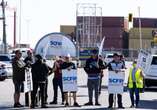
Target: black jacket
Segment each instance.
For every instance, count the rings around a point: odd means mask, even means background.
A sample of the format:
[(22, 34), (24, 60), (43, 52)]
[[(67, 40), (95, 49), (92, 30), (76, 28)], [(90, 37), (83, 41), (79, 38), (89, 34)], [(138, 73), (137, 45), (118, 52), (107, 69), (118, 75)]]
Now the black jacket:
[(32, 66), (32, 78), (34, 82), (46, 81), (48, 76), (48, 72), (49, 72), (48, 68), (46, 64), (41, 62), (42, 61), (39, 61), (35, 62)]
[(101, 59), (95, 58), (97, 59), (90, 58), (88, 59), (87, 59), (84, 69), (87, 74), (97, 74), (101, 72), (101, 70), (106, 68), (104, 63)]

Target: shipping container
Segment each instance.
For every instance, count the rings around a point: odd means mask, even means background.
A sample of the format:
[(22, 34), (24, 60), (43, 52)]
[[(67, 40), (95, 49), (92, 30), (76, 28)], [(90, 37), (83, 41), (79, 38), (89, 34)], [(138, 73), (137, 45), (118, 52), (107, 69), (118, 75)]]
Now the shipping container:
[[(141, 27), (146, 27), (149, 28), (147, 27), (152, 28), (157, 28), (157, 18), (140, 18), (141, 20)], [(139, 18), (133, 18), (133, 27), (139, 27)]]
[(105, 27), (124, 27), (124, 17), (102, 17), (102, 26)]
[[(142, 38), (146, 39), (144, 38), (149, 38), (149, 39), (153, 38), (152, 32), (154, 31), (152, 30), (157, 30), (157, 28), (141, 28), (142, 36)], [(136, 38), (136, 39), (139, 38), (139, 28), (134, 28), (130, 29), (129, 33), (130, 35), (129, 36), (131, 39)]]
[[(140, 49), (140, 39), (129, 39), (129, 49)], [(152, 39), (142, 39), (142, 48), (145, 49), (151, 48), (151, 43)]]
[(104, 28), (103, 26), (102, 31), (102, 35), (108, 38), (108, 37), (113, 38), (122, 38), (123, 28), (119, 27), (108, 27)]
[(123, 47), (122, 42), (123, 42), (122, 39), (118, 38), (120, 39), (113, 38), (115, 39), (105, 39), (104, 44), (104, 49), (122, 49), (123, 48), (122, 45)]

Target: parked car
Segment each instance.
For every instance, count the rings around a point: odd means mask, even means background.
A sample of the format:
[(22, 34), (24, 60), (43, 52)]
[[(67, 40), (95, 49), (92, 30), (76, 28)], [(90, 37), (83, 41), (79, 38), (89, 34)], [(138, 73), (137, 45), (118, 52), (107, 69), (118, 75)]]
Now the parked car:
[(0, 62), (4, 64), (2, 65), (5, 65), (7, 73), (7, 75), (8, 77), (12, 76), (13, 72), (12, 74), (12, 69), (11, 58), (10, 54), (0, 54)]
[(0, 81), (4, 81), (7, 77), (7, 69), (4, 63), (0, 62)]
[(108, 53), (110, 54), (106, 54), (105, 59), (105, 61), (107, 64), (113, 60), (113, 53)]

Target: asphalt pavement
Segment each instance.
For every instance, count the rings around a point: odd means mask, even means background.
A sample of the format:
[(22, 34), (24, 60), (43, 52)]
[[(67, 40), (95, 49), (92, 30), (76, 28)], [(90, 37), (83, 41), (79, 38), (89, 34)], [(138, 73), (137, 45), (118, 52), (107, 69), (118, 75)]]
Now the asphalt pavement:
[[(77, 100), (81, 107), (65, 107), (62, 105), (61, 104), (61, 96), (60, 91), (59, 89), (58, 100), (58, 104), (56, 105), (48, 105), (49, 108), (46, 109), (51, 110), (77, 110), (75, 109), (82, 110), (102, 110), (107, 109), (108, 103), (108, 92), (107, 88), (108, 74), (107, 70), (104, 70), (104, 75), (102, 85), (102, 89), (101, 94), (99, 97), (99, 99), (101, 106), (84, 106), (84, 103), (88, 102), (88, 98), (87, 83), (87, 76), (83, 69), (81, 68), (82, 69), (78, 69), (78, 85)], [(0, 109), (3, 110), (12, 110), (16, 109), (17, 110), (17, 108), (13, 108), (13, 97), (14, 87), (11, 79), (8, 79), (0, 83)], [(140, 94), (141, 98), (140, 104), (138, 110), (147, 109), (153, 110), (151, 109), (157, 109), (157, 88), (148, 88), (150, 89), (146, 89), (145, 92)], [(129, 109), (131, 110), (134, 108), (129, 108), (131, 103), (130, 100), (128, 91), (125, 91), (123, 94), (123, 107), (124, 105), (125, 109)], [(48, 93), (48, 102), (52, 101), (53, 99), (53, 87), (52, 83), (53, 75), (51, 75), (49, 76)], [(21, 96), (20, 101), (23, 105), (24, 103), (24, 94), (22, 93)], [(127, 71), (125, 77), (126, 81), (124, 82), (127, 82), (128, 73)], [(19, 108), (22, 109), (29, 109), (29, 107), (22, 107), (24, 108)], [(41, 109), (39, 106), (36, 110)], [(128, 65), (130, 65), (129, 63)], [(72, 103), (73, 105), (73, 102)]]

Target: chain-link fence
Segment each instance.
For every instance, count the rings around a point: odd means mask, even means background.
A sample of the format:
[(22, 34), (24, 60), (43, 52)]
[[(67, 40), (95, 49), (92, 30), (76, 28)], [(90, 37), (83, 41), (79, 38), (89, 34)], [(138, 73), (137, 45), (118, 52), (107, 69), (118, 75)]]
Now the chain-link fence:
[(127, 60), (133, 60), (138, 58), (138, 54), (139, 50), (131, 49), (104, 49), (102, 55), (105, 56), (106, 54), (113, 53), (118, 53), (124, 55), (124, 56), (126, 59)]

